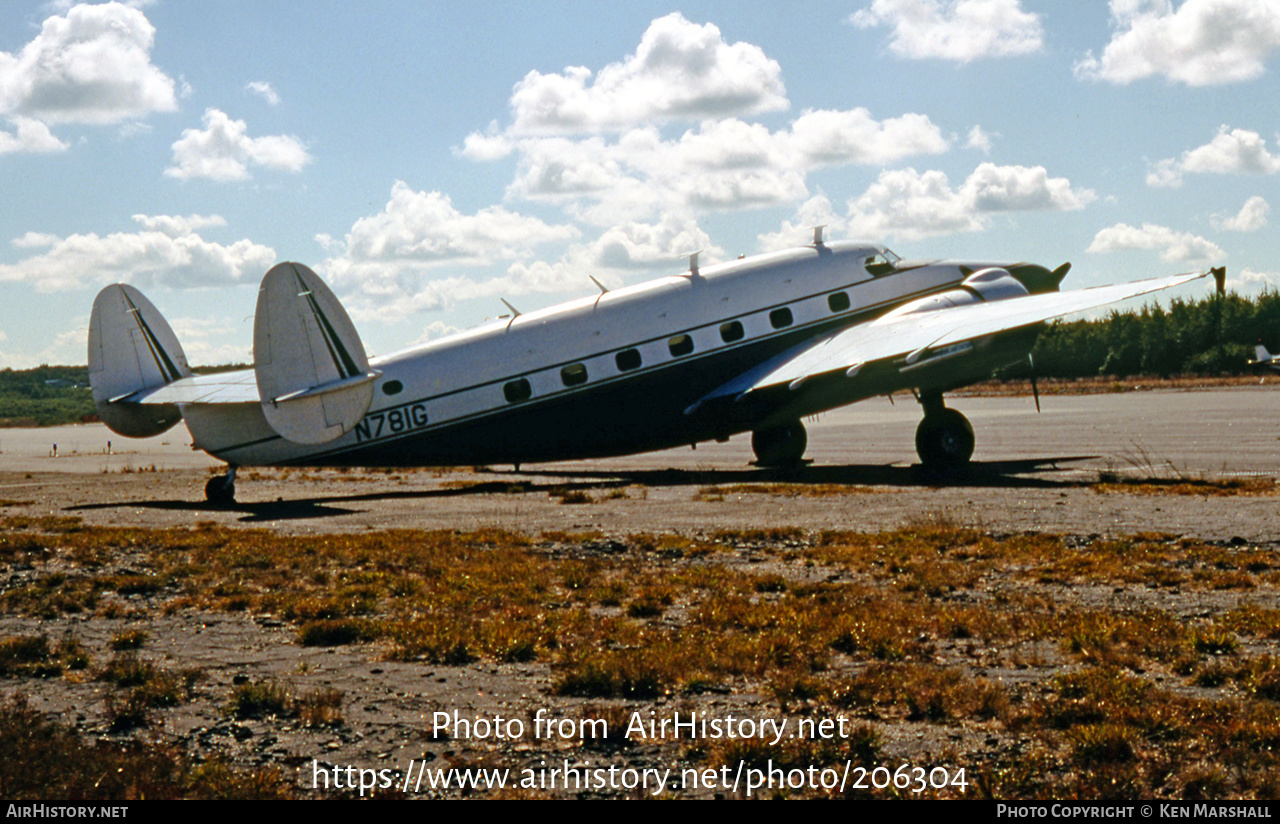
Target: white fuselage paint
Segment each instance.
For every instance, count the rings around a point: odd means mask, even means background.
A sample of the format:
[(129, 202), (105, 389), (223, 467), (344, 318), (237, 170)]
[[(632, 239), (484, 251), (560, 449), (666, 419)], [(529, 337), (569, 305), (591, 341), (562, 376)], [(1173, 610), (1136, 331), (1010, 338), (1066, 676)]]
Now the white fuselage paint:
[[(519, 427), (520, 411), (553, 401), (563, 403), (599, 395), (602, 388), (696, 363), (706, 392), (736, 376), (724, 367), (730, 353), (776, 340), (780, 349), (812, 334), (868, 319), (903, 302), (956, 285), (967, 273), (956, 261), (904, 266), (886, 273), (870, 273), (865, 263), (886, 250), (871, 244), (836, 243), (784, 251), (702, 268), (698, 273), (649, 281), (493, 323), (369, 361), (381, 373), (370, 410), (357, 427), (334, 441), (310, 447), (280, 438), (267, 423), (259, 404), (188, 404), (182, 410), (196, 446), (234, 465), (312, 464), (382, 462), (396, 443), (408, 451), (428, 439), (446, 438), (461, 426), (501, 415)], [(643, 431), (618, 432), (616, 448), (601, 450), (620, 455), (669, 446), (670, 432), (656, 443)], [(567, 386), (561, 370), (577, 363), (586, 368), (587, 381)], [(688, 334), (694, 348), (687, 354), (673, 354), (672, 338)], [(725, 341), (720, 327), (735, 322), (742, 324), (742, 339)], [(622, 369), (617, 354), (633, 350), (639, 355), (640, 366)], [(848, 308), (834, 308), (829, 297), (838, 291), (848, 295)], [(782, 309), (790, 311), (791, 323), (776, 326)], [(524, 385), (509, 386), (527, 380), (528, 399), (522, 397)], [(966, 263), (967, 271), (992, 264)], [(444, 462), (469, 463), (465, 456)], [(569, 448), (562, 457), (580, 457)]]

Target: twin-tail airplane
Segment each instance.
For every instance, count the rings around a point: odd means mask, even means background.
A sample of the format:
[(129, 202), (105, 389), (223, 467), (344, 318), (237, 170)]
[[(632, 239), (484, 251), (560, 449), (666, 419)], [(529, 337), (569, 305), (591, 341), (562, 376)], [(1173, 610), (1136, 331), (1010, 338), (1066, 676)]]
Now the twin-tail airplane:
[(196, 447), (226, 462), (230, 468), (205, 486), (210, 503), (234, 502), (236, 469), (246, 466), (434, 466), (542, 462), (633, 454), (751, 433), (755, 456), (762, 467), (799, 464), (808, 444), (803, 417), (875, 396), (910, 390), (924, 410), (914, 441), (923, 466), (942, 471), (965, 466), (974, 452), (974, 432), (964, 415), (944, 404), (944, 393), (987, 378), (995, 368), (1026, 360), (1046, 321), (1205, 277), (1204, 272), (1066, 292), (1057, 291), (1069, 267), (958, 261), (904, 261), (883, 246), (859, 242), (824, 242), (820, 227), (808, 246), (701, 267), (695, 253), (683, 274), (608, 290), (536, 312), (520, 313), (403, 351), (369, 359), (346, 312), (330, 289), (307, 266), (283, 262), (265, 273), (255, 312), (252, 370), (194, 375), (170, 326), (140, 291), (124, 283), (104, 287), (93, 306), (87, 347), (92, 389), (100, 418), (118, 435), (149, 438), (184, 420)]
[(1280, 371), (1280, 356), (1271, 354), (1263, 344), (1260, 343), (1255, 346), (1255, 351), (1256, 359), (1249, 361), (1249, 365), (1258, 368), (1267, 368), (1276, 371)]

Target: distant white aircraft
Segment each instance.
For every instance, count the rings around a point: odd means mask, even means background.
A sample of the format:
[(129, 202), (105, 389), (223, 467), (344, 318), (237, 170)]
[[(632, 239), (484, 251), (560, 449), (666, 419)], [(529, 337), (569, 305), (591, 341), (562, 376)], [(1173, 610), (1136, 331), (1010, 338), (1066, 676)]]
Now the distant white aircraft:
[(973, 428), (961, 413), (944, 405), (943, 393), (989, 377), (991, 369), (1027, 358), (1044, 321), (1203, 278), (1202, 272), (1068, 292), (1057, 291), (1069, 263), (1051, 271), (1041, 265), (948, 261), (907, 262), (878, 244), (823, 241), (821, 227), (808, 246), (700, 268), (696, 253), (685, 273), (610, 291), (551, 307), (510, 317), (370, 361), (350, 319), (330, 289), (307, 266), (283, 262), (265, 274), (256, 305), (252, 370), (203, 376), (192, 373), (177, 339), (158, 311), (137, 289), (123, 283), (105, 287), (93, 303), (88, 352), (93, 393), (101, 419), (119, 435), (147, 438), (185, 419), (195, 446), (228, 463), (229, 471), (210, 480), (205, 491), (210, 502), (232, 502), (237, 467), (260, 465), (460, 465), (565, 460), (630, 454), (713, 440), (749, 431), (759, 465), (799, 463), (807, 446), (803, 417), (878, 395), (910, 389), (924, 408), (915, 443), (923, 465), (945, 469), (966, 465), (974, 450)]
[(1280, 356), (1270, 354), (1266, 347), (1260, 343), (1255, 346), (1256, 359), (1249, 361), (1249, 365), (1257, 367), (1263, 367), (1278, 371), (1280, 371)]

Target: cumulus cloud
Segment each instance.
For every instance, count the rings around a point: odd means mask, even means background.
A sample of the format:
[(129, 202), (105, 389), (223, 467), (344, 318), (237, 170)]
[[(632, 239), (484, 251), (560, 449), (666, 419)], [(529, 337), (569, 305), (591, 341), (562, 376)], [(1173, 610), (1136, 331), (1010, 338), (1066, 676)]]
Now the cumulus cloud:
[(762, 124), (731, 118), (705, 121), (674, 139), (664, 139), (656, 127), (633, 129), (613, 139), (602, 136), (526, 138), (515, 141), (519, 154), (516, 175), (507, 196), (566, 205), (574, 216), (600, 225), (647, 219), (661, 212), (719, 211), (771, 206), (795, 202), (809, 196), (805, 178), (814, 169), (840, 165), (884, 165), (913, 155), (945, 153), (950, 143), (925, 115), (912, 114), (877, 121), (865, 108), (848, 111), (807, 111), (786, 128), (774, 132)]
[(483, 209), (474, 215), (463, 214), (454, 207), (449, 197), (438, 192), (415, 191), (401, 180), (393, 186), (389, 201), (380, 214), (358, 219), (346, 237), (346, 255), (353, 260), (409, 261), (416, 264), (458, 261), (469, 263), (486, 263), (494, 259), (507, 259), (529, 254), (536, 245), (550, 241), (567, 239), (577, 235), (577, 230), (567, 226), (552, 226), (534, 218), (513, 213), (499, 206)]
[(0, 264), (0, 282), (26, 282), (43, 292), (75, 289), (122, 281), (141, 286), (159, 285), (172, 288), (194, 288), (230, 285), (261, 276), (275, 261), (275, 251), (245, 239), (226, 245), (204, 239), (198, 230), (225, 225), (221, 217), (134, 215), (142, 230), (109, 234), (74, 234), (67, 237), (30, 232), (12, 241), (13, 247), (33, 252), (29, 257), (12, 264)]
[(165, 170), (165, 175), (182, 179), (202, 178), (218, 181), (244, 180), (250, 177), (249, 166), (253, 165), (277, 171), (298, 172), (312, 160), (304, 145), (296, 137), (281, 135), (252, 138), (248, 136), (245, 121), (232, 119), (220, 110), (209, 108), (203, 117), (204, 129), (187, 129), (172, 146), (174, 165)]
[(984, 58), (1022, 55), (1040, 51), (1043, 46), (1043, 30), (1038, 15), (1022, 10), (1020, 0), (874, 0), (870, 6), (854, 13), (849, 20), (857, 27), (866, 28), (888, 25), (894, 30), (888, 46), (893, 53), (911, 59), (944, 59), (963, 63)]
[(849, 203), (847, 229), (857, 236), (873, 238), (888, 237), (915, 239), (928, 236), (983, 230), (995, 213), (1038, 210), (1068, 211), (1082, 209), (1097, 197), (1092, 190), (1074, 189), (1066, 178), (1051, 178), (1043, 167), (1003, 166), (983, 162), (957, 190), (952, 188), (946, 175), (940, 171), (918, 172), (914, 169), (884, 171), (863, 194)]
[(589, 267), (592, 271), (650, 269), (657, 265), (665, 264), (698, 250), (702, 251), (701, 261), (712, 261), (724, 257), (724, 250), (714, 245), (710, 237), (692, 219), (667, 215), (657, 223), (630, 222), (612, 227), (580, 252), (572, 255), (574, 262)]
[(847, 233), (848, 220), (835, 211), (829, 198), (821, 193), (808, 199), (798, 208), (794, 220), (784, 220), (778, 232), (758, 235), (757, 242), (760, 250), (764, 252), (777, 251), (812, 242), (814, 227), (825, 226), (825, 237), (831, 237)]
[(1266, 225), (1269, 205), (1265, 199), (1260, 196), (1255, 196), (1248, 199), (1236, 215), (1227, 217), (1215, 216), (1210, 220), (1215, 229), (1238, 232), (1251, 232), (1259, 230)]
[(860, 197), (849, 202), (849, 231), (856, 236), (873, 238), (886, 237), (913, 239), (934, 235), (981, 230), (983, 223), (964, 201), (961, 195), (950, 187), (947, 176), (941, 171), (917, 172), (914, 168), (884, 172)]
[(173, 79), (150, 62), (155, 29), (139, 9), (115, 2), (98, 5), (76, 5), (63, 16), (52, 16), (44, 21), (40, 34), (16, 54), (0, 52), (0, 113), (23, 115), (49, 124), (68, 123), (109, 124), (177, 109)]
[(194, 318), (179, 316), (168, 319), (176, 336), (181, 342), (189, 363), (204, 365), (218, 365), (238, 363), (252, 363), (251, 324), (240, 318), (206, 316)]
[(637, 51), (620, 62), (607, 65), (595, 76), (586, 67), (571, 67), (558, 74), (529, 73), (515, 87), (511, 100), (514, 132), (523, 134), (571, 133), (620, 130), (641, 124), (783, 110), (788, 106), (779, 64), (766, 56), (761, 48), (747, 43), (726, 44), (717, 26), (692, 24), (677, 12), (653, 21), (642, 37)]
[[(656, 220), (666, 214), (688, 215), (791, 204), (810, 197), (806, 179), (813, 170), (831, 166), (892, 164), (907, 157), (948, 152), (951, 142), (926, 115), (911, 113), (879, 120), (864, 107), (846, 111), (807, 110), (777, 130), (743, 117), (788, 107), (778, 65), (753, 44), (726, 43), (716, 26), (693, 24), (677, 13), (652, 21), (635, 53), (594, 73), (580, 67), (554, 75), (530, 74), (517, 85), (511, 100), (511, 123), (505, 127), (496, 122), (468, 136), (455, 154), (481, 163), (516, 155), (516, 174), (505, 196), (561, 206), (572, 218), (603, 227)], [(681, 121), (691, 123), (677, 137), (670, 125)]]
[(1204, 86), (1252, 80), (1264, 73), (1266, 60), (1280, 45), (1280, 0), (1187, 0), (1175, 9), (1171, 0), (1111, 0), (1110, 8), (1116, 30), (1099, 58), (1090, 53), (1075, 65), (1075, 74), (1082, 78), (1124, 84), (1155, 75), (1191, 86)]
[(1245, 267), (1236, 275), (1232, 274), (1231, 281), (1233, 286), (1239, 286), (1238, 290), (1248, 294), (1255, 294), (1263, 292), (1275, 292), (1280, 291), (1280, 272), (1264, 272)]
[(260, 97), (271, 106), (279, 105), (280, 97), (269, 82), (263, 81), (252, 81), (245, 86), (246, 90)]
[(531, 255), (537, 245), (576, 238), (580, 232), (570, 225), (554, 225), (498, 207), (489, 207), (469, 216), (457, 210), (444, 193), (416, 191), (403, 182), (396, 183), (382, 212), (356, 220), (342, 244), (324, 235), (326, 247), (338, 253), (320, 266), (336, 288), (355, 297), (354, 310), (385, 306), (400, 313), (443, 307), (450, 295), (465, 294), (467, 288), (482, 288), (468, 278), (429, 279), (430, 270), (442, 265), (481, 266)]
[(1183, 153), (1178, 159), (1165, 159), (1155, 163), (1146, 178), (1147, 184), (1154, 187), (1176, 187), (1182, 185), (1184, 173), (1249, 174), (1274, 174), (1280, 171), (1280, 157), (1269, 153), (1265, 140), (1256, 132), (1222, 125), (1217, 135), (1208, 143)]
[(20, 152), (45, 153), (67, 150), (68, 144), (53, 135), (46, 124), (30, 118), (15, 116), (9, 120), (15, 128), (13, 133), (0, 130), (0, 154)]
[(976, 149), (980, 151), (984, 154), (989, 154), (992, 147), (992, 136), (986, 133), (980, 126), (976, 125), (971, 128), (966, 143), (966, 148)]
[(877, 122), (865, 107), (848, 111), (805, 111), (791, 126), (786, 138), (797, 153), (804, 168), (832, 165), (854, 164), (879, 165), (895, 162), (905, 157), (924, 154), (939, 154), (948, 150), (949, 142), (927, 116), (913, 113)]
[(1167, 227), (1146, 223), (1139, 228), (1121, 223), (1099, 231), (1086, 251), (1094, 253), (1107, 253), (1126, 250), (1140, 250), (1159, 251), (1162, 260), (1172, 263), (1196, 263), (1217, 261), (1225, 256), (1225, 252), (1213, 242), (1187, 232), (1178, 232)]
[[(685, 264), (685, 256), (700, 248), (707, 263), (725, 256), (691, 217), (667, 216), (654, 223), (632, 221), (613, 226), (589, 242), (571, 242), (558, 258), (529, 261), (535, 247), (576, 240), (581, 234), (574, 226), (549, 224), (495, 206), (470, 215), (459, 212), (444, 194), (418, 191), (398, 182), (383, 212), (357, 220), (343, 242), (326, 237), (327, 248), (338, 253), (317, 267), (342, 295), (353, 317), (363, 320), (401, 318), (414, 312), (444, 310), (466, 300), (495, 299), (502, 297), (557, 293), (589, 294), (596, 289), (588, 274), (610, 287), (620, 286), (629, 274), (639, 271), (677, 270)], [(483, 270), (476, 278), (455, 273), (461, 267)], [(507, 263), (501, 274), (491, 274), (494, 263)]]

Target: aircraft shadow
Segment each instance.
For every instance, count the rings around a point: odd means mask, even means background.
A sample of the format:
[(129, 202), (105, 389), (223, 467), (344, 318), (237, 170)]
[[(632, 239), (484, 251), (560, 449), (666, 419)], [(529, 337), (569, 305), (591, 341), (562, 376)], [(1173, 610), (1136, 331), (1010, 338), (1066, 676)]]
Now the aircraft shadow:
[(440, 499), (474, 495), (540, 493), (563, 494), (624, 487), (632, 482), (616, 479), (575, 483), (535, 484), (527, 481), (484, 481), (442, 489), (382, 491), (350, 495), (336, 495), (308, 498), (278, 499), (274, 501), (244, 502), (217, 504), (206, 501), (173, 500), (134, 500), (71, 506), (63, 510), (70, 512), (125, 508), (214, 513), (240, 512), (245, 514), (239, 520), (245, 523), (332, 517), (359, 513), (364, 510), (348, 507), (361, 502)]
[(697, 485), (714, 486), (752, 483), (837, 484), (928, 488), (953, 487), (1061, 488), (1079, 486), (1085, 483), (1078, 479), (1043, 477), (1045, 473), (1075, 471), (1065, 464), (1095, 459), (1099, 456), (1064, 456), (1010, 461), (971, 462), (963, 471), (945, 473), (927, 470), (922, 465), (805, 465), (787, 468), (744, 467), (740, 469), (648, 469), (605, 471), (576, 471), (572, 469), (522, 470), (520, 474), (526, 476), (625, 480), (629, 484), (656, 487)]
[[(522, 494), (567, 495), (623, 488), (630, 486), (661, 487), (783, 483), (810, 485), (836, 484), (926, 488), (951, 487), (1018, 488), (1065, 488), (1083, 485), (1079, 479), (1044, 477), (1045, 473), (1073, 471), (1067, 464), (1093, 459), (1097, 456), (1067, 456), (1009, 461), (973, 462), (962, 472), (940, 474), (916, 465), (806, 465), (785, 469), (752, 467), (736, 469), (652, 469), (618, 470), (528, 469), (518, 472), (495, 473), (513, 478), (468, 482), (451, 487), (420, 490), (399, 490), (227, 504), (185, 500), (136, 500), (68, 506), (68, 512), (124, 508), (212, 513), (239, 512), (243, 523), (326, 518), (360, 513), (359, 503), (402, 500), (423, 501), (478, 495), (517, 495)], [(566, 479), (560, 482), (534, 483), (529, 478)]]

